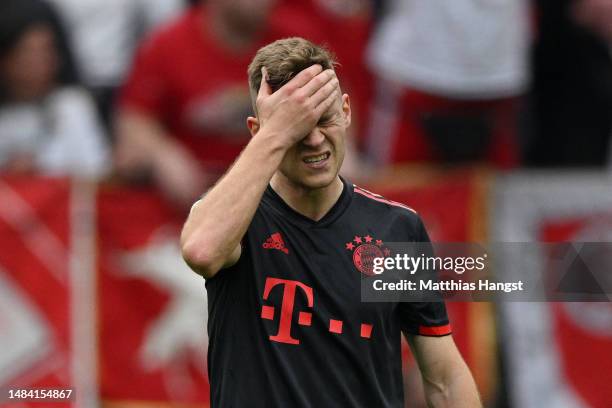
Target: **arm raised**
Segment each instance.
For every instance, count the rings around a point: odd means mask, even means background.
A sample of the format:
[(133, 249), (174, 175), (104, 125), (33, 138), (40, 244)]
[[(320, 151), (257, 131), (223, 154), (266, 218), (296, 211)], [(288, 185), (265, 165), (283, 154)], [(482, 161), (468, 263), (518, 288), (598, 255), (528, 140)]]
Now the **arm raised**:
[(289, 148), (308, 134), (339, 93), (338, 82), (332, 69), (323, 71), (320, 65), (314, 65), (302, 71), (274, 94), (265, 79), (265, 70), (256, 102), (259, 119), (249, 118), (253, 137), (230, 169), (208, 193), (193, 206), (181, 234), (181, 245), (183, 257), (193, 270), (207, 278), (211, 278), (221, 269), (236, 263), (240, 256), (240, 241), (246, 232), (267, 186)]

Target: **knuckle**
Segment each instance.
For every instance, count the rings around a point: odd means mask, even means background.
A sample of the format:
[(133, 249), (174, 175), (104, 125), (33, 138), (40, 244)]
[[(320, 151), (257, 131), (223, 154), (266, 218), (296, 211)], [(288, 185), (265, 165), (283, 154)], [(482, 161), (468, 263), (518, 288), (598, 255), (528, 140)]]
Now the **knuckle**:
[(301, 105), (305, 105), (307, 103), (308, 99), (306, 95), (302, 92), (299, 92), (294, 95), (294, 99), (297, 103)]

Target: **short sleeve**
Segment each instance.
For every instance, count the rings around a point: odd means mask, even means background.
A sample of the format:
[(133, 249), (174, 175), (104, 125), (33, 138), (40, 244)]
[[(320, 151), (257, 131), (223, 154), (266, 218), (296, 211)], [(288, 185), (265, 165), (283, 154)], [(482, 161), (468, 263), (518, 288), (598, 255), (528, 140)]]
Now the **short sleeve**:
[(125, 84), (121, 90), (119, 104), (121, 108), (134, 109), (156, 117), (161, 117), (164, 110), (163, 104), (167, 98), (169, 78), (167, 76), (166, 68), (165, 47), (161, 36), (154, 34), (154, 36), (145, 41), (140, 47), (137, 53)]
[[(402, 330), (405, 334), (429, 336), (443, 336), (451, 334), (452, 331), (444, 301), (438, 302), (400, 302), (398, 305), (398, 312)], [(423, 223), (419, 217), (417, 224), (416, 242), (426, 243), (430, 243), (430, 239)], [(433, 248), (429, 246), (430, 255), (433, 255)]]

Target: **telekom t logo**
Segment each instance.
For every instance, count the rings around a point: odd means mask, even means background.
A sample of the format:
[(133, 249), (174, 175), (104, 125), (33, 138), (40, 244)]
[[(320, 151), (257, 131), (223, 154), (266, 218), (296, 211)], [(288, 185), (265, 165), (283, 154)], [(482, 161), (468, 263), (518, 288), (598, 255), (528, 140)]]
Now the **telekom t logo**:
[[(279, 285), (283, 286), (283, 290), (282, 303), (280, 315), (279, 328), (277, 334), (268, 337), (273, 341), (291, 344), (300, 344), (299, 340), (291, 337), (291, 329), (296, 293), (296, 289), (300, 288), (306, 296), (309, 309), (313, 307), (314, 300), (312, 288), (298, 281), (267, 277), (265, 285), (263, 299), (267, 300), (272, 289)], [(298, 324), (305, 326), (310, 326), (312, 319), (312, 313), (300, 311), (298, 318)], [(263, 319), (273, 320), (274, 316), (275, 308), (272, 306), (263, 305), (261, 315)]]
[[(274, 287), (279, 286), (283, 287), (282, 304), (280, 313), (278, 333), (269, 336), (270, 340), (278, 342), (297, 345), (300, 344), (300, 340), (291, 337), (291, 328), (297, 287), (306, 295), (308, 308), (313, 309), (314, 299), (313, 290), (310, 286), (298, 281), (267, 277), (265, 283), (263, 299), (268, 300), (271, 291)], [(329, 319), (328, 331), (335, 335), (341, 335), (343, 331), (344, 322), (341, 320)], [(368, 322), (359, 322), (359, 336), (364, 339), (369, 340), (372, 334), (373, 325)], [(298, 315), (298, 324), (302, 326), (311, 326), (312, 322), (312, 312), (300, 311)], [(275, 310), (274, 306), (262, 305), (261, 318), (268, 320), (274, 320)]]

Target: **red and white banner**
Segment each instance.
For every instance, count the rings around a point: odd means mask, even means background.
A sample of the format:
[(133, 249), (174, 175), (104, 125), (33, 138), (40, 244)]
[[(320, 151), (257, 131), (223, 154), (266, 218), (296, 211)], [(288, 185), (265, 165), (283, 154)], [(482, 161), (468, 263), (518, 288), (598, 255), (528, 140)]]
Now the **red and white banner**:
[(101, 397), (107, 404), (115, 402), (121, 407), (131, 402), (150, 402), (157, 407), (161, 403), (197, 403), (201, 406), (207, 406), (209, 398), (206, 363), (207, 335), (207, 307), (204, 279), (192, 272), (182, 260), (179, 245), (179, 234), (185, 214), (177, 214), (156, 194), (148, 190), (139, 191), (122, 188), (107, 188), (100, 191), (97, 199), (98, 253), (100, 371)]
[[(506, 359), (508, 363), (511, 399), (516, 407), (548, 407), (607, 408), (612, 406), (612, 392), (609, 377), (612, 372), (612, 304), (608, 302), (592, 303), (542, 303), (502, 303), (501, 307)], [(555, 176), (527, 173), (505, 178), (497, 186), (496, 207), (495, 241), (508, 242), (610, 242), (612, 238), (612, 192), (609, 176), (593, 174), (567, 174)], [(546, 253), (541, 253), (528, 261), (543, 268), (551, 261)], [(503, 271), (508, 278), (519, 271), (512, 269), (512, 263), (509, 259)]]
[[(188, 269), (181, 259), (178, 243), (178, 234), (185, 215), (176, 213), (153, 191), (111, 187), (105, 187), (96, 194), (93, 187), (86, 188), (63, 181), (44, 179), (5, 180), (0, 181), (0, 311), (0, 347), (0, 384), (24, 387), (71, 387), (77, 390), (76, 406), (89, 406), (99, 399), (109, 406), (128, 406), (132, 403), (155, 405), (174, 402), (207, 406), (209, 390), (206, 374), (206, 327), (207, 311), (204, 281)], [(468, 215), (474, 186), (469, 181), (462, 183), (444, 183), (418, 189), (394, 189), (387, 192), (390, 198), (413, 205), (423, 215), (434, 239), (448, 241), (469, 240), (471, 219)], [(470, 339), (467, 306), (458, 304), (449, 306), (457, 342), (470, 363), (476, 358)], [(448, 208), (452, 204), (455, 214)]]
[[(102, 400), (105, 406), (128, 407), (133, 403), (139, 406), (208, 406), (209, 390), (206, 374), (206, 325), (207, 311), (204, 280), (189, 270), (180, 257), (178, 234), (184, 216), (173, 213), (153, 191), (136, 191), (125, 188), (107, 188), (96, 194), (94, 186), (50, 179), (5, 179), (0, 179), (0, 389), (63, 388), (74, 390), (74, 400), (62, 403), (53, 402), (53, 406), (97, 407)], [(11, 402), (7, 406), (18, 407), (46, 406), (46, 402)]]
[[(71, 322), (71, 314), (73, 286), (70, 271), (71, 245), (70, 216), (70, 187), (67, 182), (47, 179), (30, 180), (0, 178), (0, 388), (75, 388), (75, 347)], [(14, 406), (33, 406), (20, 403)], [(66, 403), (55, 406), (70, 406)]]

